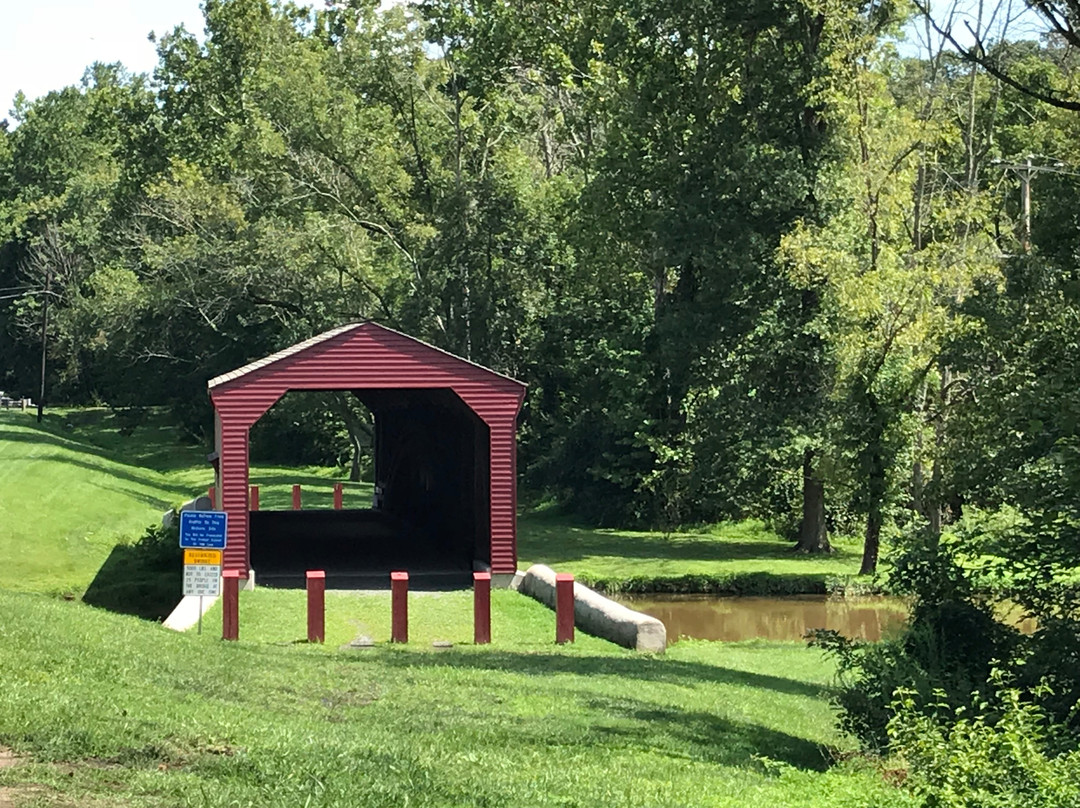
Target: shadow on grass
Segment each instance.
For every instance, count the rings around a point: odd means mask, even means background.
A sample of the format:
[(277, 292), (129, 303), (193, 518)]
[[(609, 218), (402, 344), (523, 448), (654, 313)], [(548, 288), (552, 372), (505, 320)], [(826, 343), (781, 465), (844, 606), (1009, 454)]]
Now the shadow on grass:
[[(169, 491), (179, 499), (187, 498), (190, 494), (188, 486), (173, 484), (157, 479), (150, 478), (130, 471), (131, 466), (124, 460), (109, 460), (106, 456), (99, 454), (94, 455), (108, 462), (96, 463), (84, 458), (87, 453), (77, 446), (71, 451), (78, 451), (85, 456), (55, 453), (42, 453), (35, 456), (36, 460), (49, 461), (66, 466), (79, 468), (136, 485)], [(0, 440), (20, 441), (37, 444), (49, 441), (48, 436), (44, 441), (38, 440), (33, 436), (18, 433), (10, 434), (0, 428)], [(154, 497), (142, 497), (147, 503), (163, 510), (172, 505)], [(114, 491), (130, 496), (139, 497), (137, 492), (113, 486)]]
[(161, 622), (166, 618), (181, 599), (182, 593), (181, 569), (183, 557), (174, 532), (152, 529), (135, 544), (115, 546), (93, 579), (82, 598), (88, 605), (114, 612)]
[[(590, 708), (648, 725), (650, 738), (660, 732), (672, 737), (680, 748), (669, 752), (672, 756), (683, 757), (687, 746), (697, 749), (701, 758), (715, 764), (734, 766), (749, 764), (757, 754), (804, 769), (823, 771), (829, 767), (827, 759), (818, 743), (750, 722), (735, 720), (700, 711), (693, 711), (651, 704), (634, 699), (593, 697), (588, 704)], [(629, 728), (599, 726), (593, 731), (615, 738), (618, 746), (637, 743), (658, 752), (656, 743), (642, 744), (640, 731)]]
[[(135, 465), (163, 473), (191, 467), (205, 461), (205, 449), (179, 443), (176, 439), (176, 430), (167, 424), (154, 422), (140, 426), (129, 435), (120, 434), (115, 415), (100, 410), (65, 414), (46, 414), (41, 426), (28, 417), (25, 421), (6, 420), (0, 424), (0, 439), (32, 443), (48, 443), (125, 465)], [(4, 427), (17, 425), (25, 429), (19, 430)], [(108, 438), (106, 446), (99, 442), (103, 437)]]
[[(570, 563), (596, 557), (639, 559), (662, 558), (666, 560), (715, 562), (762, 559), (779, 560), (793, 558), (793, 544), (778, 537), (764, 536), (760, 539), (725, 539), (722, 534), (693, 534), (677, 533), (666, 537), (656, 534), (590, 528), (528, 517), (521, 520), (519, 527), (519, 543), (521, 556), (545, 563)], [(824, 564), (835, 565), (837, 559), (855, 555), (839, 548), (831, 555), (806, 555), (798, 557), (810, 563), (820, 560)]]
[(646, 656), (578, 656), (542, 653), (516, 653), (508, 651), (487, 651), (483, 653), (449, 650), (434, 654), (389, 654), (381, 659), (387, 664), (408, 667), (435, 667), (444, 666), (508, 672), (531, 676), (546, 676), (562, 673), (581, 675), (611, 675), (629, 679), (684, 686), (707, 684), (722, 684), (751, 687), (797, 696), (816, 698), (831, 691), (826, 686), (774, 675), (757, 673), (701, 663)]
[[(749, 721), (743, 721), (699, 710), (682, 709), (629, 696), (613, 695), (563, 688), (577, 700), (588, 721), (588, 729), (576, 739), (572, 734), (558, 738), (559, 746), (576, 743), (624, 748), (633, 747), (681, 758), (691, 757), (722, 765), (750, 766), (758, 754), (804, 769), (822, 771), (830, 765), (818, 743)], [(436, 654), (387, 654), (379, 658), (382, 664), (412, 669), (427, 667), (448, 667), (548, 677), (553, 674), (572, 674), (584, 677), (602, 675), (681, 686), (731, 685), (757, 688), (767, 692), (746, 698), (769, 699), (768, 692), (819, 699), (826, 691), (822, 687), (791, 679), (696, 663), (638, 657), (577, 657), (554, 654), (517, 654), (505, 652), (470, 653), (449, 651)], [(514, 736), (514, 744), (529, 743), (532, 731), (538, 746), (552, 743), (547, 728), (532, 729), (532, 723), (517, 726)], [(359, 654), (355, 659), (360, 663), (366, 658)]]

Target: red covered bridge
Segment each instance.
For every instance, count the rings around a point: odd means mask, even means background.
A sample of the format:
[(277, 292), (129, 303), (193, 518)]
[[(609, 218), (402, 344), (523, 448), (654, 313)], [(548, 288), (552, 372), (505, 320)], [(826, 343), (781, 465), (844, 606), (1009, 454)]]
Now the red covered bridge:
[[(516, 420), (525, 392), (524, 384), (380, 325), (370, 322), (341, 326), (208, 382), (215, 413), (220, 507), (229, 515), (225, 568), (247, 576), (250, 569), (274, 563), (274, 555), (259, 554), (262, 530), (267, 546), (290, 549), (298, 564), (309, 565), (319, 542), (333, 538), (371, 572), (381, 567), (404, 568), (427, 561), (460, 569), (489, 564), (494, 574), (516, 571)], [(248, 444), (251, 426), (288, 391), (352, 391), (374, 415), (375, 484), (380, 492), (375, 508), (336, 516), (333, 512), (301, 511), (272, 517), (250, 512)]]

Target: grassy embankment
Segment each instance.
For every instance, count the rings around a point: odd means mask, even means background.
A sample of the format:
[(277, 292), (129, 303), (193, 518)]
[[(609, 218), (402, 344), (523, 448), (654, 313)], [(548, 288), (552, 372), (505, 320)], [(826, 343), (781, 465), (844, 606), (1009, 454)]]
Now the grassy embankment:
[[(830, 750), (845, 743), (836, 735), (826, 691), (832, 670), (817, 652), (795, 643), (680, 643), (659, 659), (640, 656), (582, 634), (572, 647), (554, 647), (551, 611), (512, 592), (493, 592), (493, 646), (471, 647), (469, 592), (412, 597), (409, 647), (388, 646), (388, 597), (329, 594), (326, 646), (304, 644), (302, 594), (259, 590), (241, 597), (241, 643), (221, 644), (216, 610), (202, 636), (174, 634), (154, 624), (39, 595), (0, 591), (0, 742), (25, 758), (18, 766), (0, 767), (0, 805), (446, 805), (509, 806), (588, 805), (852, 806), (897, 804), (903, 798), (873, 769), (854, 760), (836, 765)], [(43, 431), (20, 413), (0, 417), (0, 551), (10, 563), (0, 566), (0, 590), (79, 591), (109, 557), (111, 536), (134, 536), (165, 507), (201, 489), (208, 477), (200, 451), (179, 446), (165, 430), (145, 428), (125, 439), (100, 412), (51, 418)], [(630, 542), (620, 557), (618, 534), (596, 530), (586, 535), (591, 554), (613, 563), (647, 556)], [(296, 471), (280, 470), (277, 493), (285, 503)], [(371, 636), (377, 646), (362, 650), (340, 647), (358, 635)], [(547, 556), (561, 568), (587, 558)], [(456, 643), (450, 651), (431, 650), (434, 638)], [(304, 484), (321, 482), (328, 497), (329, 478), (313, 474)], [(566, 552), (554, 537), (542, 546)], [(708, 561), (685, 552), (684, 564)]]
[[(206, 459), (207, 448), (180, 443), (175, 430), (159, 418), (152, 418), (129, 435), (123, 434), (120, 419), (105, 409), (51, 411), (40, 426), (31, 413), (0, 411), (0, 559), (0, 588), (81, 596), (111, 555), (117, 564), (129, 560), (124, 553), (113, 553), (118, 544), (122, 548), (138, 539), (149, 524), (158, 524), (164, 511), (206, 490), (214, 478)], [(291, 508), (291, 484), (302, 483), (305, 507), (331, 507), (335, 469), (260, 466), (252, 469), (252, 482), (260, 485), (261, 503), (266, 508)], [(350, 485), (347, 497), (370, 503), (370, 485)]]
[(824, 691), (831, 672), (818, 653), (797, 644), (741, 644), (681, 643), (664, 657), (639, 656), (586, 636), (562, 649), (551, 644), (552, 617), (546, 609), (512, 592), (494, 592), (495, 644), (484, 649), (465, 645), (437, 652), (425, 644), (430, 637), (461, 638), (468, 625), (468, 594), (414, 597), (411, 601), (413, 644), (359, 650), (338, 648), (338, 641), (369, 628), (378, 641), (386, 599), (331, 597), (330, 643), (323, 647), (299, 643), (303, 618), (290, 605), (290, 592), (247, 592), (241, 605), (241, 643), (225, 645), (211, 635), (176, 634), (146, 622), (40, 596), (0, 592), (0, 676), (6, 687), (0, 706), (0, 742), (28, 758), (18, 766), (0, 769), (0, 804), (174, 806), (272, 805), (277, 806), (841, 806), (901, 804), (903, 797), (866, 763), (835, 763), (828, 750), (837, 741)]

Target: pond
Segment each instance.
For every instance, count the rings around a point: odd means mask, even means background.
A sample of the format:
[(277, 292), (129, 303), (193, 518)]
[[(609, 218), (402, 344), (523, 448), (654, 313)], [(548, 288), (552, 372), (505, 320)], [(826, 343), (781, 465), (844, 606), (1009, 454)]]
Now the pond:
[(832, 599), (824, 595), (808, 595), (784, 597), (719, 597), (707, 595), (649, 595), (645, 596), (620, 596), (615, 599), (629, 607), (660, 619), (666, 625), (669, 644), (683, 638), (729, 641), (752, 639), (785, 640), (801, 640), (808, 629), (823, 628), (835, 630), (849, 638), (876, 641), (902, 628), (907, 618), (907, 604), (901, 598), (877, 597)]

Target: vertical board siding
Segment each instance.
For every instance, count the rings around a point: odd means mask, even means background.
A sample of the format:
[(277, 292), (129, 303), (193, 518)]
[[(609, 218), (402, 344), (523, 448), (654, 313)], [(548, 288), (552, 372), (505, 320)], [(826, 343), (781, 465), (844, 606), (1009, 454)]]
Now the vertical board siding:
[(225, 567), (247, 574), (249, 559), (248, 502), (248, 436), (250, 427), (283, 395), (290, 390), (338, 390), (444, 388), (453, 390), (490, 428), (490, 547), (492, 572), (509, 573), (516, 571), (516, 418), (526, 391), (521, 383), (376, 324), (366, 323), (337, 329), (268, 358), (210, 381), (210, 393), (221, 427), (219, 435), (221, 507), (229, 514), (228, 542), (224, 560)]

